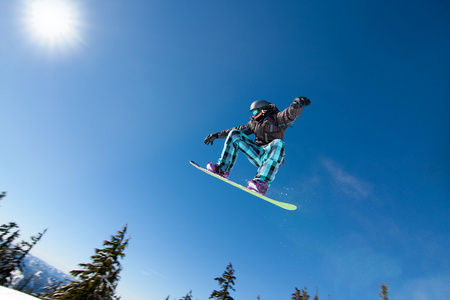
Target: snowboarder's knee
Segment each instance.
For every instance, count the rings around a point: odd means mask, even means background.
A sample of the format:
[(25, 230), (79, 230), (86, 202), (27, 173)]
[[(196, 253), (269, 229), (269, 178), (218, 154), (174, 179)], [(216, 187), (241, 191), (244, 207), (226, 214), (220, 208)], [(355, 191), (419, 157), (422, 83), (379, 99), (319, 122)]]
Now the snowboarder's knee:
[(228, 137), (229, 138), (235, 141), (236, 140), (240, 139), (242, 138), (242, 134), (241, 131), (237, 130), (238, 129), (234, 129), (229, 132)]
[(285, 144), (283, 140), (279, 139), (276, 139), (272, 141), (273, 145), (276, 146), (283, 148), (284, 148)]

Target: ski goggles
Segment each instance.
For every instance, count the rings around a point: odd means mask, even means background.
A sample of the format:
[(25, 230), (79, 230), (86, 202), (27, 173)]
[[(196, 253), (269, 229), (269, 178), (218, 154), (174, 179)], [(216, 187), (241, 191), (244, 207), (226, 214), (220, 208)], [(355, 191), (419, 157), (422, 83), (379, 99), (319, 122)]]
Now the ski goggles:
[(253, 117), (257, 116), (259, 114), (260, 110), (258, 109), (253, 109), (251, 112)]

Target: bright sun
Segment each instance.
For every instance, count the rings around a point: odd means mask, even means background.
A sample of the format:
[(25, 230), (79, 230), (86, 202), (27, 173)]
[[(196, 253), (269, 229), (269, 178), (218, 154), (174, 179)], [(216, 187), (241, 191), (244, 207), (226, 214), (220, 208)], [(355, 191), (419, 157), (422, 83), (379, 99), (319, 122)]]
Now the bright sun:
[(64, 43), (72, 43), (78, 34), (77, 32), (79, 23), (78, 16), (78, 12), (75, 5), (68, 0), (29, 0), (27, 3), (27, 15), (26, 20), (29, 28), (36, 40), (49, 46), (53, 46)]

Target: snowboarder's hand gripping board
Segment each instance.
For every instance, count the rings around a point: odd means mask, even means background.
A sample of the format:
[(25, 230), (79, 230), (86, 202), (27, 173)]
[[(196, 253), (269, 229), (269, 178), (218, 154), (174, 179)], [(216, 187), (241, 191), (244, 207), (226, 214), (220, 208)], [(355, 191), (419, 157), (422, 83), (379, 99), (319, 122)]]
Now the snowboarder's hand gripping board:
[(295, 205), (287, 203), (274, 200), (260, 194), (245, 187), (227, 179), (219, 175), (213, 173), (201, 167), (196, 163), (192, 161), (190, 161), (191, 164), (198, 169), (225, 182), (238, 188), (253, 195), (262, 199), (277, 206), (287, 210), (296, 210), (297, 208)]

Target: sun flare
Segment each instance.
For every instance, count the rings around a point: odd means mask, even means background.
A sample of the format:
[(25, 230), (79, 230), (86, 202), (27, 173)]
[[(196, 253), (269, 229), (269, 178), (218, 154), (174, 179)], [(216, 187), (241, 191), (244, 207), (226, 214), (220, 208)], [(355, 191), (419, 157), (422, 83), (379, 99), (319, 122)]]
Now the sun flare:
[(26, 19), (29, 29), (36, 40), (50, 46), (54, 46), (57, 44), (68, 43), (72, 43), (78, 34), (79, 21), (78, 18), (78, 12), (74, 3), (67, 0), (29, 0), (27, 4), (27, 14)]

